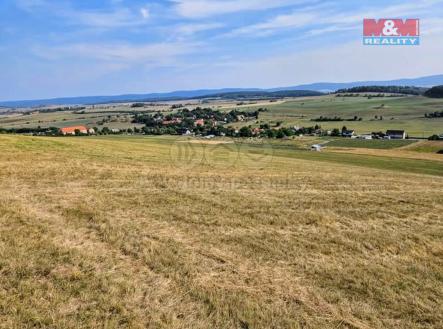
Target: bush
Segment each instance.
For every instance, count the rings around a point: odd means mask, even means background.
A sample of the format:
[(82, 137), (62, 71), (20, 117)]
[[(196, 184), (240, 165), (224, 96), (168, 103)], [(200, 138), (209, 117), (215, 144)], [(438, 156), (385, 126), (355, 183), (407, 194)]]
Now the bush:
[(335, 128), (334, 128), (331, 133), (331, 136), (340, 136), (341, 134), (339, 129)]
[(252, 136), (252, 132), (251, 128), (247, 127), (242, 127), (239, 131), (239, 136), (242, 137), (250, 137)]

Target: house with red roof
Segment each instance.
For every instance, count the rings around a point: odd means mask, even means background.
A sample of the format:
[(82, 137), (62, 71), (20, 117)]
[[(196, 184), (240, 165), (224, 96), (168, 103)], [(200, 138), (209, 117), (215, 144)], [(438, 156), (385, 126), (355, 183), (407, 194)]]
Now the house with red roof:
[(63, 135), (75, 135), (76, 133), (76, 131), (78, 131), (82, 134), (88, 134), (89, 130), (84, 126), (72, 126), (70, 127), (66, 127), (60, 128), (60, 133)]
[(195, 126), (204, 126), (204, 119), (197, 119), (199, 120), (195, 120), (194, 123)]

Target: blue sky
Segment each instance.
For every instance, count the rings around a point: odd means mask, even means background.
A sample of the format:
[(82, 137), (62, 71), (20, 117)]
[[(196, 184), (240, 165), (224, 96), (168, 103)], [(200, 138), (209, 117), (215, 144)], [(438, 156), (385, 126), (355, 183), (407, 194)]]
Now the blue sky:
[[(385, 1), (221, 0), (1, 0), (0, 5), (0, 100), (24, 99), (69, 96), (156, 92), (186, 89), (232, 87), (275, 87), (322, 81), (342, 81), (403, 78), (443, 73), (443, 0)], [(362, 18), (385, 18), (420, 18), (422, 27), (422, 45), (418, 47), (366, 47), (362, 45)]]

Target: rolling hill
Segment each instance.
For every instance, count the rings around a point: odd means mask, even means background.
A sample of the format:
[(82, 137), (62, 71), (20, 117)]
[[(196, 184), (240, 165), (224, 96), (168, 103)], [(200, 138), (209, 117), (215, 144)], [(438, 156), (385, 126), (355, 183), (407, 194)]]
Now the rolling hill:
[(288, 90), (297, 90), (301, 89), (325, 92), (331, 92), (335, 91), (339, 89), (345, 89), (357, 87), (362, 86), (405, 86), (428, 87), (432, 87), (436, 85), (443, 85), (443, 75), (432, 75), (434, 76), (429, 76), (411, 79), (401, 79), (385, 81), (362, 81), (342, 83), (336, 83), (324, 82), (309, 84), (300, 85), (292, 87), (276, 88), (269, 91)]
[(330, 82), (324, 82), (268, 89), (250, 88), (235, 88), (213, 89), (206, 89), (186, 91), (176, 91), (165, 93), (131, 94), (127, 94), (112, 96), (92, 96), (70, 97), (47, 99), (6, 101), (0, 102), (0, 106), (9, 107), (32, 107), (54, 105), (96, 104), (116, 102), (155, 101), (162, 101), (182, 99), (192, 99), (224, 94), (250, 92), (270, 92), (304, 91), (319, 92), (332, 92), (341, 89), (351, 88), (361, 86), (404, 86), (431, 87), (437, 85), (443, 85), (443, 74), (412, 79), (402, 79), (387, 81), (362, 81), (342, 83)]

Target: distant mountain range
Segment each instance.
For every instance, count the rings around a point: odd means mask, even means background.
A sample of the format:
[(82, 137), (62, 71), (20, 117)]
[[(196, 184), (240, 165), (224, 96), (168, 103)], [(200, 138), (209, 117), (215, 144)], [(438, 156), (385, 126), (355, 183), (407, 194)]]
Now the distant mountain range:
[(276, 99), (286, 97), (297, 97), (320, 96), (325, 94), (322, 92), (310, 90), (288, 90), (284, 89), (286, 90), (274, 91), (260, 90), (250, 91), (252, 90), (242, 91), (227, 92), (205, 95), (192, 98), (193, 99), (228, 99), (243, 100), (266, 99)]
[(0, 102), (0, 107), (9, 107), (13, 108), (20, 107), (31, 107), (55, 105), (75, 105), (98, 104), (117, 102), (146, 102), (176, 100), (187, 99), (194, 99), (212, 97), (217, 97), (226, 98), (241, 94), (250, 96), (255, 93), (258, 97), (267, 95), (274, 92), (276, 96), (283, 97), (291, 91), (300, 91), (300, 93), (292, 93), (292, 96), (304, 96), (317, 95), (322, 92), (333, 92), (339, 89), (351, 88), (361, 86), (403, 86), (430, 87), (438, 85), (443, 85), (443, 75), (435, 75), (411, 79), (402, 79), (386, 81), (362, 81), (343, 83), (338, 83), (324, 82), (285, 87), (267, 89), (251, 88), (236, 88), (214, 89), (207, 89), (187, 91), (177, 91), (166, 93), (132, 94), (113, 96), (93, 96), (30, 100), (6, 101)]
[(332, 92), (340, 89), (344, 89), (362, 86), (405, 86), (424, 87), (428, 87), (428, 88), (439, 85), (443, 85), (443, 75), (433, 75), (424, 77), (408, 79), (402, 79), (383, 81), (362, 81), (343, 83), (332, 83), (324, 82), (309, 84), (300, 85), (293, 87), (271, 89), (271, 91), (282, 90), (299, 90), (297, 89), (311, 90), (325, 92)]

